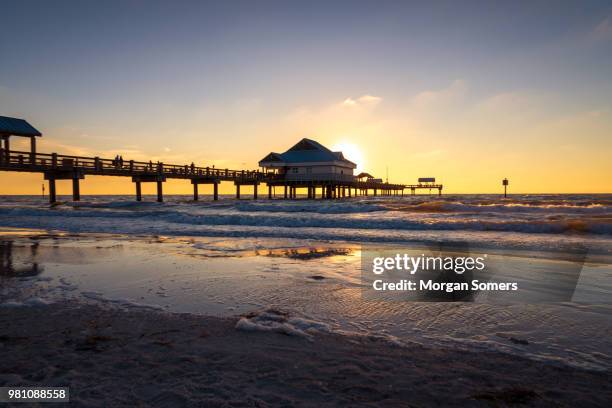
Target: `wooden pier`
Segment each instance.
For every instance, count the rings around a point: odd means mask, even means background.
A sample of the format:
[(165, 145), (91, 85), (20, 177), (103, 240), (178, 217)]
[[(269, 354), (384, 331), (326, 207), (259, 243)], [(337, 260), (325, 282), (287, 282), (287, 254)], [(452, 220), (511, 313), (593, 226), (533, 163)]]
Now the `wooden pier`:
[(416, 194), (416, 190), (429, 190), (430, 194), (432, 190), (437, 190), (439, 196), (441, 196), (442, 192), (443, 186), (442, 184), (426, 183), (418, 183), (420, 184), (406, 185), (404, 187), (405, 189), (409, 189), (411, 191), (411, 195), (415, 195)]
[(264, 182), (267, 186), (269, 199), (277, 198), (275, 193), (276, 187), (282, 188), (282, 199), (297, 199), (299, 189), (305, 190), (307, 198), (337, 199), (359, 196), (403, 196), (405, 190), (409, 189), (413, 195), (417, 189), (437, 189), (440, 195), (444, 186), (438, 184), (434, 185), (422, 184), (413, 185), (395, 184), (380, 182), (352, 180), (348, 177), (338, 178), (330, 177), (305, 180), (287, 180), (276, 175), (263, 173), (257, 170), (244, 170), (222, 169), (189, 165), (180, 165), (157, 162), (144, 162), (129, 160), (119, 163), (115, 160), (98, 157), (86, 157), (45, 153), (16, 151), (0, 149), (0, 171), (41, 173), (49, 185), (49, 201), (53, 203), (57, 201), (56, 180), (72, 180), (72, 197), (74, 201), (80, 201), (80, 183), (87, 176), (105, 176), (130, 177), (134, 183), (136, 200), (142, 201), (141, 183), (155, 183), (157, 188), (157, 201), (163, 202), (163, 183), (170, 179), (182, 179), (189, 180), (193, 186), (193, 200), (199, 200), (199, 185), (213, 185), (213, 199), (218, 200), (218, 187), (221, 182), (232, 182), (235, 186), (237, 199), (241, 198), (241, 186), (248, 185), (253, 186), (253, 198), (258, 199), (258, 186)]
[[(404, 190), (409, 189), (414, 196), (416, 189), (437, 189), (440, 196), (443, 188), (442, 184), (422, 183), (415, 185), (394, 184), (371, 178), (364, 180), (350, 174), (320, 173), (303, 175), (295, 174), (281, 174), (256, 170), (237, 170), (195, 166), (194, 164), (186, 165), (167, 164), (162, 162), (126, 160), (122, 158), (110, 159), (98, 157), (86, 157), (36, 152), (36, 138), (43, 135), (23, 119), (0, 116), (0, 171), (41, 173), (49, 185), (49, 202), (57, 202), (56, 180), (72, 180), (72, 197), (74, 201), (80, 201), (80, 182), (87, 176), (105, 176), (130, 177), (135, 185), (135, 194), (137, 202), (142, 200), (142, 183), (155, 183), (157, 190), (157, 201), (163, 202), (163, 184), (169, 179), (182, 179), (189, 180), (193, 187), (193, 200), (199, 200), (199, 185), (213, 185), (213, 200), (218, 200), (218, 187), (221, 182), (231, 182), (235, 185), (236, 198), (241, 199), (241, 185), (253, 186), (253, 198), (258, 200), (258, 188), (261, 183), (266, 183), (268, 191), (268, 199), (276, 198), (276, 186), (283, 189), (282, 199), (297, 199), (299, 189), (306, 189), (306, 198), (336, 199), (360, 196), (404, 196)], [(26, 137), (30, 139), (31, 151), (27, 152), (11, 150), (9, 142), (11, 136)], [(308, 143), (316, 143), (305, 138)]]

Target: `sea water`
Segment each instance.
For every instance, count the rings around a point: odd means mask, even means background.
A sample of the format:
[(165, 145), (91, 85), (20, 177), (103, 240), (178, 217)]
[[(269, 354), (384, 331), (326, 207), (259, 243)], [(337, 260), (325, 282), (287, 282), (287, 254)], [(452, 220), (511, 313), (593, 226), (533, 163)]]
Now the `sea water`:
[(164, 204), (152, 201), (136, 202), (132, 196), (85, 196), (81, 202), (66, 202), (50, 207), (42, 197), (16, 196), (0, 196), (0, 226), (66, 231), (80, 233), (113, 233), (147, 235), (223, 237), (258, 237), (363, 242), (467, 242), (480, 247), (570, 252), (587, 250), (592, 254), (612, 254), (612, 195), (577, 195), (515, 195), (505, 200), (497, 195), (466, 195), (387, 197), (365, 197), (337, 200), (236, 200), (227, 196), (218, 201), (203, 200), (194, 203), (188, 196), (167, 196)]
[[(3, 266), (6, 270), (10, 256), (12, 277), (0, 278), (0, 305), (34, 305), (66, 299), (130, 307), (150, 307), (176, 311), (224, 316), (257, 315), (248, 327), (269, 327), (268, 317), (278, 318), (277, 310), (288, 321), (302, 322), (297, 331), (303, 331), (305, 321), (341, 333), (371, 337), (407, 346), (418, 343), (430, 346), (505, 352), (554, 363), (599, 370), (612, 368), (612, 307), (612, 195), (520, 195), (505, 199), (491, 195), (401, 197), (362, 197), (339, 200), (241, 200), (225, 197), (216, 202), (204, 199), (195, 203), (186, 196), (168, 196), (163, 204), (150, 200), (138, 203), (130, 196), (90, 196), (77, 203), (67, 201), (51, 207), (40, 197), (0, 197), (0, 229), (38, 230), (37, 236), (2, 238)], [(550, 275), (553, 285), (555, 266), (581, 259), (579, 283), (571, 301), (551, 303), (427, 302), (383, 301), (364, 297), (360, 271), (361, 247), (377, 245), (393, 248), (415, 248), (441, 242), (457, 248), (490, 253), (490, 260), (501, 266), (500, 276), (527, 281), (533, 275)]]

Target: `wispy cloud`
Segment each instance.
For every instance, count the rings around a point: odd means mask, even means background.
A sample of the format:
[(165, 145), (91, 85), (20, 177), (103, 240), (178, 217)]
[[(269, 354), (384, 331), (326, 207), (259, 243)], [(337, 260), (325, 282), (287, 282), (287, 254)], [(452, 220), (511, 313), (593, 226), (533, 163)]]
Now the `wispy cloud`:
[(605, 41), (612, 40), (612, 17), (609, 16), (600, 22), (592, 29), (590, 33), (589, 38), (594, 41)]
[(427, 90), (419, 93), (412, 98), (412, 105), (417, 108), (424, 109), (438, 109), (448, 107), (450, 104), (458, 102), (462, 100), (466, 94), (468, 87), (466, 82), (462, 79), (455, 79), (448, 87), (437, 90)]
[(373, 107), (377, 105), (382, 101), (382, 97), (375, 96), (366, 94), (355, 99), (351, 98), (352, 97), (347, 98), (342, 102), (342, 106), (349, 107)]

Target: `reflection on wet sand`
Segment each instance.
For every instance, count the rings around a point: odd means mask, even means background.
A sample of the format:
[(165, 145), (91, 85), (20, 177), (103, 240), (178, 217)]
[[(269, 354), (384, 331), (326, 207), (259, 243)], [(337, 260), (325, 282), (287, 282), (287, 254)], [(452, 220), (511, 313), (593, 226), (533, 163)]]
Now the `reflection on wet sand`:
[(291, 249), (284, 249), (264, 251), (258, 251), (256, 255), (262, 255), (272, 257), (287, 257), (285, 258), (304, 260), (315, 259), (340, 255), (350, 255), (353, 251), (348, 248), (293, 248)]
[(40, 274), (45, 268), (37, 262), (37, 257), (40, 245), (37, 241), (30, 244), (16, 246), (13, 241), (0, 241), (0, 277), (31, 277)]

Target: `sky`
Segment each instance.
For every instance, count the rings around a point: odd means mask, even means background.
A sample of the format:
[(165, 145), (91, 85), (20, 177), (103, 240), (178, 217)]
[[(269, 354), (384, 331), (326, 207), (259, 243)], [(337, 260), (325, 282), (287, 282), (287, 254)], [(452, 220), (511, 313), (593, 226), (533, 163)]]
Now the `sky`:
[[(305, 136), (332, 148), (343, 148), (347, 157), (357, 161), (360, 169), (397, 183), (414, 183), (418, 177), (436, 177), (449, 193), (500, 193), (502, 178), (509, 177), (511, 193), (612, 193), (612, 3), (608, 1), (448, 1), (308, 1), (1, 1), (3, 26), (0, 38), (0, 115), (25, 118), (43, 133), (38, 151), (130, 159), (242, 169), (257, 169), (257, 162), (271, 151), (282, 152)], [(43, 176), (1, 172), (0, 194), (39, 194)], [(91, 177), (82, 182), (82, 194), (133, 193), (130, 179)], [(166, 193), (190, 193), (191, 185), (185, 181), (167, 183)], [(69, 194), (68, 183), (59, 185), (59, 194)], [(28, 147), (14, 138), (12, 148)], [(221, 191), (229, 192), (233, 186), (228, 183)]]

